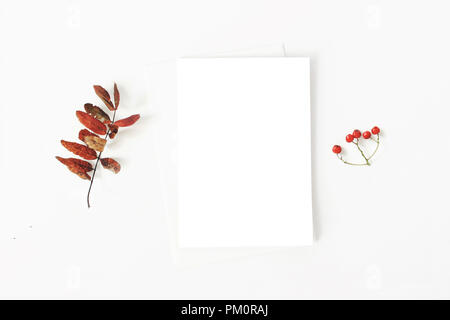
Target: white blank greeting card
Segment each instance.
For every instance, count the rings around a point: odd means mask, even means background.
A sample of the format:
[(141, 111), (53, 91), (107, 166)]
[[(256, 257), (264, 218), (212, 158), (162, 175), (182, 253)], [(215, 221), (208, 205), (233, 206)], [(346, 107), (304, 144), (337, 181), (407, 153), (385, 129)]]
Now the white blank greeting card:
[(309, 59), (296, 57), (268, 58), (194, 58), (177, 59), (177, 117), (178, 123), (177, 144), (178, 243), (180, 247), (212, 247), (299, 246), (312, 244), (312, 211), (311, 207)]

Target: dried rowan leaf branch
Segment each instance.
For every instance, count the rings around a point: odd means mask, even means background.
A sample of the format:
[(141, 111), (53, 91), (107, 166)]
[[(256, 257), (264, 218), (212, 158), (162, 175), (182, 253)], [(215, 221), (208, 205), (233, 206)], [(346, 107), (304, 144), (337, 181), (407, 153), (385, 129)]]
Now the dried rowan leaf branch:
[[(66, 166), (72, 172), (84, 180), (90, 180), (90, 183), (87, 195), (87, 204), (90, 208), (90, 195), (99, 161), (104, 168), (110, 170), (116, 174), (120, 171), (121, 167), (117, 161), (111, 158), (101, 158), (108, 141), (108, 138), (113, 139), (118, 133), (119, 127), (127, 127), (133, 125), (140, 117), (139, 113), (115, 122), (116, 114), (120, 100), (120, 94), (116, 83), (114, 83), (114, 104), (111, 100), (109, 93), (102, 87), (98, 85), (93, 86), (96, 94), (103, 102), (109, 110), (113, 112), (112, 118), (101, 108), (87, 102), (84, 106), (86, 112), (80, 111), (76, 111), (76, 115), (78, 119), (87, 129), (83, 129), (79, 131), (78, 137), (85, 145), (69, 141), (61, 140), (62, 145), (71, 152), (81, 157), (85, 160), (75, 158), (64, 158), (57, 156), (56, 159)], [(86, 160), (96, 160), (94, 166)], [(87, 173), (92, 171), (92, 177)], [(97, 135), (104, 135), (103, 139)]]

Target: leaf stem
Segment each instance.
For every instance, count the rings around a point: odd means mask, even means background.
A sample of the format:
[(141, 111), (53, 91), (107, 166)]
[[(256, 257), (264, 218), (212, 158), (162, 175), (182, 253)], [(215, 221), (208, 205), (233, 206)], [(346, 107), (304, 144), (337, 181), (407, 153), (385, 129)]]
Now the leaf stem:
[[(87, 204), (89, 209), (90, 207), (90, 194), (92, 186), (96, 172), (99, 160), (100, 160), (102, 153), (103, 152), (100, 152), (97, 157), (93, 172), (87, 196)], [(110, 132), (110, 128), (108, 126), (108, 129), (104, 139), (107, 140)], [(117, 108), (114, 111), (113, 118), (111, 124), (114, 124)]]

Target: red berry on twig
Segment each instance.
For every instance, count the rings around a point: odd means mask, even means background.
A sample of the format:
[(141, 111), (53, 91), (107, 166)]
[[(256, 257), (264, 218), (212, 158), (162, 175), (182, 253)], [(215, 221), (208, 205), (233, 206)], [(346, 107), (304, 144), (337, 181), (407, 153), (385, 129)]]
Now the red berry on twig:
[(361, 136), (361, 131), (357, 129), (356, 128), (353, 132), (353, 136), (356, 138), (360, 138)]
[(342, 150), (341, 146), (337, 145), (334, 145), (332, 149), (333, 153), (339, 154), (339, 152), (340, 154)]
[[(338, 145), (334, 145), (332, 148), (332, 152), (336, 155), (338, 159), (347, 165), (358, 166), (371, 166), (371, 160), (377, 152), (379, 148), (380, 140), (380, 134), (379, 136), (380, 131), (379, 127), (374, 126), (370, 131), (366, 131), (362, 132), (355, 128), (351, 134), (347, 134), (345, 138), (348, 143), (353, 143), (361, 155), (364, 161), (354, 163), (346, 160), (341, 153), (342, 151), (342, 147)], [(358, 139), (362, 137), (367, 140), (372, 140), (376, 145), (370, 155), (360, 147), (360, 142), (362, 142)], [(375, 138), (372, 137), (372, 134), (378, 136)], [(367, 142), (363, 143), (366, 144)]]

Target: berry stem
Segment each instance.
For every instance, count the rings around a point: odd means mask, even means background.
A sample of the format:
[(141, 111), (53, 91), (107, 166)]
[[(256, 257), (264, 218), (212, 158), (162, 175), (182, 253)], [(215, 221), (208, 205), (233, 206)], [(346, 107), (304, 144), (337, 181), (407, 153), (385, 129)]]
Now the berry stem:
[(375, 140), (376, 139), (371, 139), (374, 140), (377, 144), (377, 145), (374, 151), (370, 157), (367, 159), (369, 160), (374, 156), (377, 151), (379, 147), (379, 134), (377, 134), (377, 139)]
[(369, 160), (365, 155), (361, 148), (359, 146), (359, 140), (358, 138), (356, 143), (354, 142), (352, 142), (356, 145), (362, 156), (365, 160), (367, 165), (370, 166)]
[(339, 159), (344, 163), (349, 165), (358, 166), (363, 166), (368, 165), (367, 163), (357, 164), (348, 162), (343, 159), (342, 156), (341, 156), (337, 154), (338, 159)]

